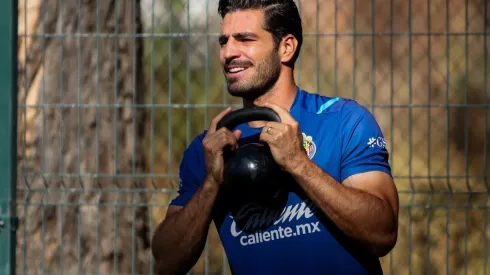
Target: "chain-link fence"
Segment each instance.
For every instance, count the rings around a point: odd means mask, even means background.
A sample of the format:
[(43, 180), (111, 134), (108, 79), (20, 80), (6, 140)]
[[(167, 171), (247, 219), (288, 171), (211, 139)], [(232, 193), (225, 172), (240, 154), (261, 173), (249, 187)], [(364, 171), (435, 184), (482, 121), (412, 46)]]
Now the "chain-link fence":
[[(7, 0), (0, 5), (8, 10), (12, 3), (18, 6), (18, 45), (3, 55), (17, 54), (18, 115), (17, 144), (16, 225), (15, 272), (21, 274), (154, 274), (150, 242), (155, 225), (165, 217), (166, 208), (177, 187), (177, 171), (183, 151), (193, 138), (207, 127), (211, 118), (226, 106), (240, 107), (240, 101), (227, 95), (218, 59), (217, 35), (220, 27), (216, 0), (17, 0)], [(488, 104), (489, 100), (490, 6), (487, 0), (302, 0), (297, 2), (303, 19), (304, 45), (295, 70), (298, 85), (310, 92), (352, 98), (369, 107), (383, 128), (391, 157), (390, 161), (400, 196), (399, 238), (395, 249), (381, 261), (386, 274), (485, 274), (490, 273), (489, 256), (489, 149)], [(230, 274), (216, 231), (212, 225), (206, 247), (192, 274)], [(10, 79), (8, 71), (2, 71), (2, 79)], [(12, 147), (6, 138), (3, 152)], [(7, 174), (5, 187), (15, 175)], [(2, 131), (10, 132), (10, 125), (6, 122)], [(0, 255), (9, 255), (5, 245)]]

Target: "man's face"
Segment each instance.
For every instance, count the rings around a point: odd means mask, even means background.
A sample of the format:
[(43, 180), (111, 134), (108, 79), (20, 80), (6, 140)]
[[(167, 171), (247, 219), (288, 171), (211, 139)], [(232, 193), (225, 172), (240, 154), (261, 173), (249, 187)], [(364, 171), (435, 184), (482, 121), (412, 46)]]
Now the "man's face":
[(281, 65), (277, 51), (274, 46), (272, 34), (263, 29), (264, 17), (263, 12), (258, 10), (245, 10), (227, 14), (224, 18), (222, 26), (222, 34), (219, 40), (221, 46), (220, 51), (220, 59), (224, 72), (227, 83), (227, 87), (230, 94), (252, 100), (263, 94), (274, 85), (279, 76)]

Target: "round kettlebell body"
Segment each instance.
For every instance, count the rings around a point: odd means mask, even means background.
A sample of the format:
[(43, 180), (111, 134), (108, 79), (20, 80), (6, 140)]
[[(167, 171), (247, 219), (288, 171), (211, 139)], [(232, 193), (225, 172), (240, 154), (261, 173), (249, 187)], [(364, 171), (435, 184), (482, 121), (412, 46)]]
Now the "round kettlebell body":
[[(226, 151), (225, 156), (224, 179), (226, 185), (232, 193), (248, 200), (259, 200), (271, 198), (277, 193), (280, 183), (279, 175), (282, 171), (274, 160), (269, 148), (265, 143), (259, 142), (251, 142), (249, 143), (241, 144), (236, 151)], [(280, 117), (272, 109), (263, 107), (239, 109), (228, 114), (218, 123), (217, 128), (226, 127), (230, 130), (243, 123), (254, 121), (273, 121), (280, 122)]]
[(273, 158), (268, 147), (261, 143), (249, 143), (241, 146), (237, 151), (230, 154), (226, 161), (224, 172), (224, 177), (225, 183), (229, 184), (231, 189), (234, 194), (238, 194), (251, 199), (269, 198), (274, 196), (279, 187), (278, 182), (280, 170)]

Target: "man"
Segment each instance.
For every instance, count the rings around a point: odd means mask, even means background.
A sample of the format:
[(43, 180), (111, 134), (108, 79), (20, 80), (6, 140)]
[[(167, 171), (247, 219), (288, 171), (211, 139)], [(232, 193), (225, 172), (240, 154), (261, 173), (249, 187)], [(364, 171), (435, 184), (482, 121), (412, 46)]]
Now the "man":
[[(244, 107), (265, 106), (274, 110), (281, 116), (281, 123), (257, 121), (243, 124), (230, 131), (224, 128), (216, 129), (217, 122), (232, 109), (226, 109), (213, 119), (207, 131), (196, 137), (186, 150), (181, 163), (179, 196), (170, 204), (165, 221), (160, 224), (153, 237), (152, 248), (159, 274), (185, 274), (194, 265), (201, 255), (211, 221), (215, 222), (233, 274), (344, 274), (382, 274), (378, 258), (387, 254), (395, 245), (397, 238), (398, 198), (388, 161), (388, 154), (382, 132), (372, 114), (353, 100), (334, 98), (308, 93), (296, 86), (293, 75), (294, 65), (302, 44), (301, 20), (295, 2), (283, 0), (219, 0), (219, 12), (223, 19), (222, 34), (219, 39), (221, 61), (230, 94), (243, 98)], [(246, 139), (255, 138), (268, 144), (276, 162), (295, 181), (291, 184), (284, 181), (286, 193), (284, 203), (279, 210), (253, 203), (245, 204), (232, 211), (230, 195), (223, 191), (223, 147), (235, 149)]]

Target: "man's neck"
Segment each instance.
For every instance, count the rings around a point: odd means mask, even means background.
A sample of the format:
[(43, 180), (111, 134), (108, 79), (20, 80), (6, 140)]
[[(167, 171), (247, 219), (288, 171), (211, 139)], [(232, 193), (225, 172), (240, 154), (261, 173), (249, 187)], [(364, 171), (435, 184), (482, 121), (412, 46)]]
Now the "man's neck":
[[(267, 102), (275, 104), (288, 110), (290, 110), (296, 96), (297, 90), (297, 86), (293, 79), (289, 81), (285, 82), (278, 81), (270, 90), (260, 97), (252, 101), (243, 100), (243, 106), (247, 108), (249, 107), (260, 106)], [(256, 121), (254, 122), (250, 122), (249, 126), (254, 128), (258, 127), (262, 127), (267, 123), (263, 121)]]

